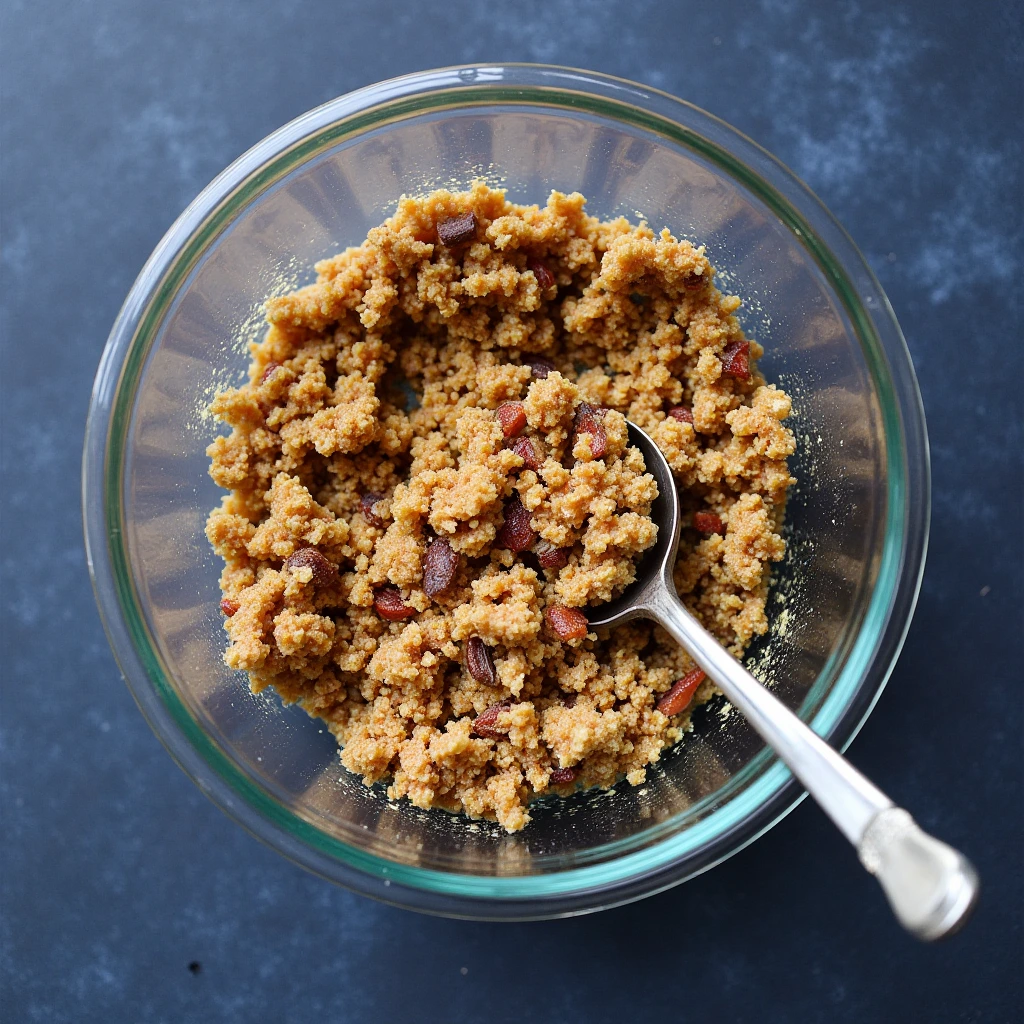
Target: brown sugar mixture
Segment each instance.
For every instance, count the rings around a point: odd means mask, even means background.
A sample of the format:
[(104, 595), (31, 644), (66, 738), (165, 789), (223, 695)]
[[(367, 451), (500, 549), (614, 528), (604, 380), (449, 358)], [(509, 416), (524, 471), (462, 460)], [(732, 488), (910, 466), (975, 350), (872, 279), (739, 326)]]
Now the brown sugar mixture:
[(784, 424), (791, 400), (757, 373), (760, 345), (745, 338), (734, 314), (741, 300), (719, 293), (703, 249), (620, 219), (605, 223), (585, 214), (583, 196), (552, 193), (545, 208), (514, 205), (480, 183), (468, 192), (401, 200), (395, 213), (360, 245), (317, 265), (317, 283), (267, 303), (269, 332), (254, 348), (249, 384), (219, 395), (211, 408), (233, 431), (210, 446), (212, 478), (230, 493), (208, 519), (208, 538), (226, 563), (221, 581), (230, 666), (324, 720), (341, 745), (341, 760), (368, 783), (389, 778), (389, 796), (495, 819), (511, 832), (525, 826), (534, 795), (645, 779), (645, 768), (688, 729), (690, 711), (715, 692), (691, 658), (652, 623), (589, 630), (586, 609), (619, 594), (634, 578), (636, 561), (658, 536), (648, 512), (658, 492), (639, 451), (628, 446), (626, 418), (650, 432), (676, 473), (683, 504), (683, 535), (675, 579), (684, 602), (729, 650), (740, 656), (753, 635), (764, 632), (768, 565), (783, 555), (780, 526), (795, 439)]

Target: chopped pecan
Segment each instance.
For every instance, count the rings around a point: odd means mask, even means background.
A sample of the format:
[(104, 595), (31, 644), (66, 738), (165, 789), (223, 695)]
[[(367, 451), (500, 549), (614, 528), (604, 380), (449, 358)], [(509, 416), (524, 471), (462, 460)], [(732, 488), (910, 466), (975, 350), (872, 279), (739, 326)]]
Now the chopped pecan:
[(530, 514), (522, 503), (518, 492), (514, 492), (504, 505), (504, 522), (497, 536), (497, 544), (516, 553), (529, 549), (535, 543), (535, 533), (533, 529)]
[(363, 515), (368, 523), (379, 528), (384, 528), (385, 524), (382, 518), (375, 513), (374, 507), (379, 501), (383, 500), (384, 495), (376, 492), (370, 492), (360, 497), (360, 508)]
[(472, 635), (467, 642), (466, 649), (466, 665), (469, 672), (476, 681), (492, 686), (496, 683), (496, 676), (494, 664), (488, 647), (480, 637)]
[(274, 362), (269, 362), (265, 368), (260, 378), (260, 383), (265, 383), (281, 365), (281, 364)]
[(750, 378), (749, 357), (749, 341), (734, 341), (729, 343), (723, 351), (721, 357), (723, 375), (734, 378), (746, 380)]
[(584, 638), (587, 634), (589, 629), (588, 621), (585, 616), (580, 610), (563, 606), (555, 605), (546, 607), (544, 614), (550, 627), (562, 641)]
[(312, 582), (319, 586), (325, 586), (337, 580), (337, 567), (333, 564), (314, 547), (306, 547), (296, 551), (284, 561), (284, 567), (289, 569), (310, 568), (312, 575)]
[(546, 291), (557, 283), (554, 275), (546, 265), (541, 260), (534, 258), (530, 258), (527, 262), (527, 269), (533, 272), (541, 291)]
[(396, 587), (390, 584), (377, 589), (374, 594), (374, 609), (381, 617), (389, 621), (401, 621), (416, 615), (416, 609), (406, 604), (402, 598), (400, 590)]
[(725, 534), (725, 526), (720, 516), (715, 513), (699, 511), (694, 513), (693, 520), (693, 525), (699, 532), (707, 534)]
[(437, 232), (440, 243), (448, 248), (468, 241), (474, 237), (476, 229), (476, 221), (474, 212), (470, 211), (461, 215), (441, 220), (437, 225)]
[(541, 356), (529, 356), (525, 361), (525, 365), (530, 366), (533, 377), (539, 379), (546, 379), (548, 375), (556, 369), (555, 364), (550, 360)]
[(697, 689), (706, 677), (705, 672), (699, 668), (695, 668), (675, 683), (669, 691), (659, 699), (656, 706), (658, 711), (669, 717), (679, 714), (689, 705)]
[(676, 406), (669, 409), (667, 415), (681, 422), (689, 423), (691, 426), (694, 422), (692, 410), (688, 407), (684, 406)]
[(511, 450), (523, 460), (525, 468), (536, 471), (542, 466), (543, 460), (538, 449), (538, 443), (531, 437), (519, 437)]
[(550, 777), (551, 783), (555, 785), (565, 785), (574, 782), (576, 778), (576, 773), (575, 768), (557, 768), (552, 770)]
[(225, 597), (220, 602), (220, 609), (225, 616), (230, 617), (234, 615), (239, 609), (240, 605), (234, 600)]
[(604, 410), (584, 402), (577, 408), (574, 420), (574, 430), (572, 442), (574, 448), (578, 436), (583, 433), (591, 435), (590, 446), (591, 453), (594, 458), (603, 458), (607, 451), (607, 435), (601, 420), (604, 414)]
[(561, 549), (556, 547), (548, 541), (541, 539), (535, 545), (533, 549), (538, 559), (540, 566), (545, 569), (560, 569), (568, 563), (568, 549)]
[(496, 416), (502, 428), (503, 433), (506, 438), (516, 437), (527, 425), (527, 419), (524, 407), (521, 402), (507, 402), (498, 407), (496, 411)]
[(706, 274), (702, 274), (691, 273), (684, 276), (682, 282), (684, 288), (688, 290), (697, 290), (702, 288), (708, 282), (709, 278)]
[(471, 731), (480, 737), (498, 739), (506, 735), (495, 727), (497, 720), (503, 711), (507, 710), (511, 706), (507, 700), (489, 707), (474, 720)]
[(429, 544), (424, 557), (423, 589), (428, 596), (434, 597), (440, 594), (450, 586), (458, 566), (458, 556), (452, 549), (448, 540), (443, 537), (437, 537)]

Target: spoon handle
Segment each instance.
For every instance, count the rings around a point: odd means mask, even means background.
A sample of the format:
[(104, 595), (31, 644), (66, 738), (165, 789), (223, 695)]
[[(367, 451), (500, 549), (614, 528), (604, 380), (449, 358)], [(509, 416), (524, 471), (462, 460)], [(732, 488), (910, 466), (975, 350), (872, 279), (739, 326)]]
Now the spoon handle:
[(976, 903), (978, 877), (972, 865), (961, 853), (923, 832), (908, 813), (897, 806), (785, 706), (705, 631), (674, 594), (660, 588), (645, 609), (686, 649), (780, 757), (857, 850), (863, 866), (879, 880), (900, 923), (919, 938), (932, 941), (956, 930)]

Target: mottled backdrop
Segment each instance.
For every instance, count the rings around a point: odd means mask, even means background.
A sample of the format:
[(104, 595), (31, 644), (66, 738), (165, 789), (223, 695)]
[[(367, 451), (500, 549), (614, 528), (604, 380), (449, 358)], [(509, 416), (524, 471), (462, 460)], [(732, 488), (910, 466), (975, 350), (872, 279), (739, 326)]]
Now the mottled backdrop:
[[(515, 2), (187, 2), (7, 0), (0, 7), (2, 98), (2, 622), (4, 653), (0, 715), (1, 1019), (13, 1022), (602, 1021), (1008, 1021), (1021, 1019), (1021, 630), (1020, 296), (1021, 18), (1013, 3), (900, 2)], [(105, 642), (88, 583), (79, 522), (79, 457), (91, 381), (110, 325), (143, 260), (182, 208), (223, 166), (280, 124), (334, 96), (383, 78), (443, 64), (477, 61), (563, 62), (636, 79), (684, 97), (745, 131), (800, 174), (849, 229), (883, 282), (903, 326), (920, 378), (930, 426), (935, 484), (932, 543), (922, 597), (903, 657), (850, 756), (928, 827), (971, 853), (986, 885), (969, 930), (941, 947), (922, 947), (898, 931), (880, 894), (819, 810), (806, 802), (758, 843), (704, 877), (640, 904), (577, 920), (505, 926), (434, 920), (376, 904), (331, 887), (266, 850), (212, 806), (171, 762), (136, 710)]]

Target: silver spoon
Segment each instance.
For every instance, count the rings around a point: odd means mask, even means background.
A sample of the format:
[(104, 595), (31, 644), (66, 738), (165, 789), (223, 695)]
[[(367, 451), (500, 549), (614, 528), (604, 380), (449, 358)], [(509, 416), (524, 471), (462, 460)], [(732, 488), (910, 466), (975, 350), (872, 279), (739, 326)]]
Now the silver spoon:
[(907, 811), (898, 807), (776, 698), (708, 633), (679, 600), (672, 578), (679, 540), (679, 502), (671, 470), (663, 454), (644, 431), (629, 423), (630, 442), (640, 449), (660, 491), (651, 513), (660, 530), (657, 543), (641, 560), (637, 580), (618, 599), (586, 612), (591, 627), (615, 625), (638, 617), (654, 619), (682, 645), (785, 763), (855, 848), (864, 867), (878, 879), (901, 925), (922, 940), (934, 940), (952, 933), (965, 921), (977, 900), (978, 875), (964, 855), (922, 831)]

